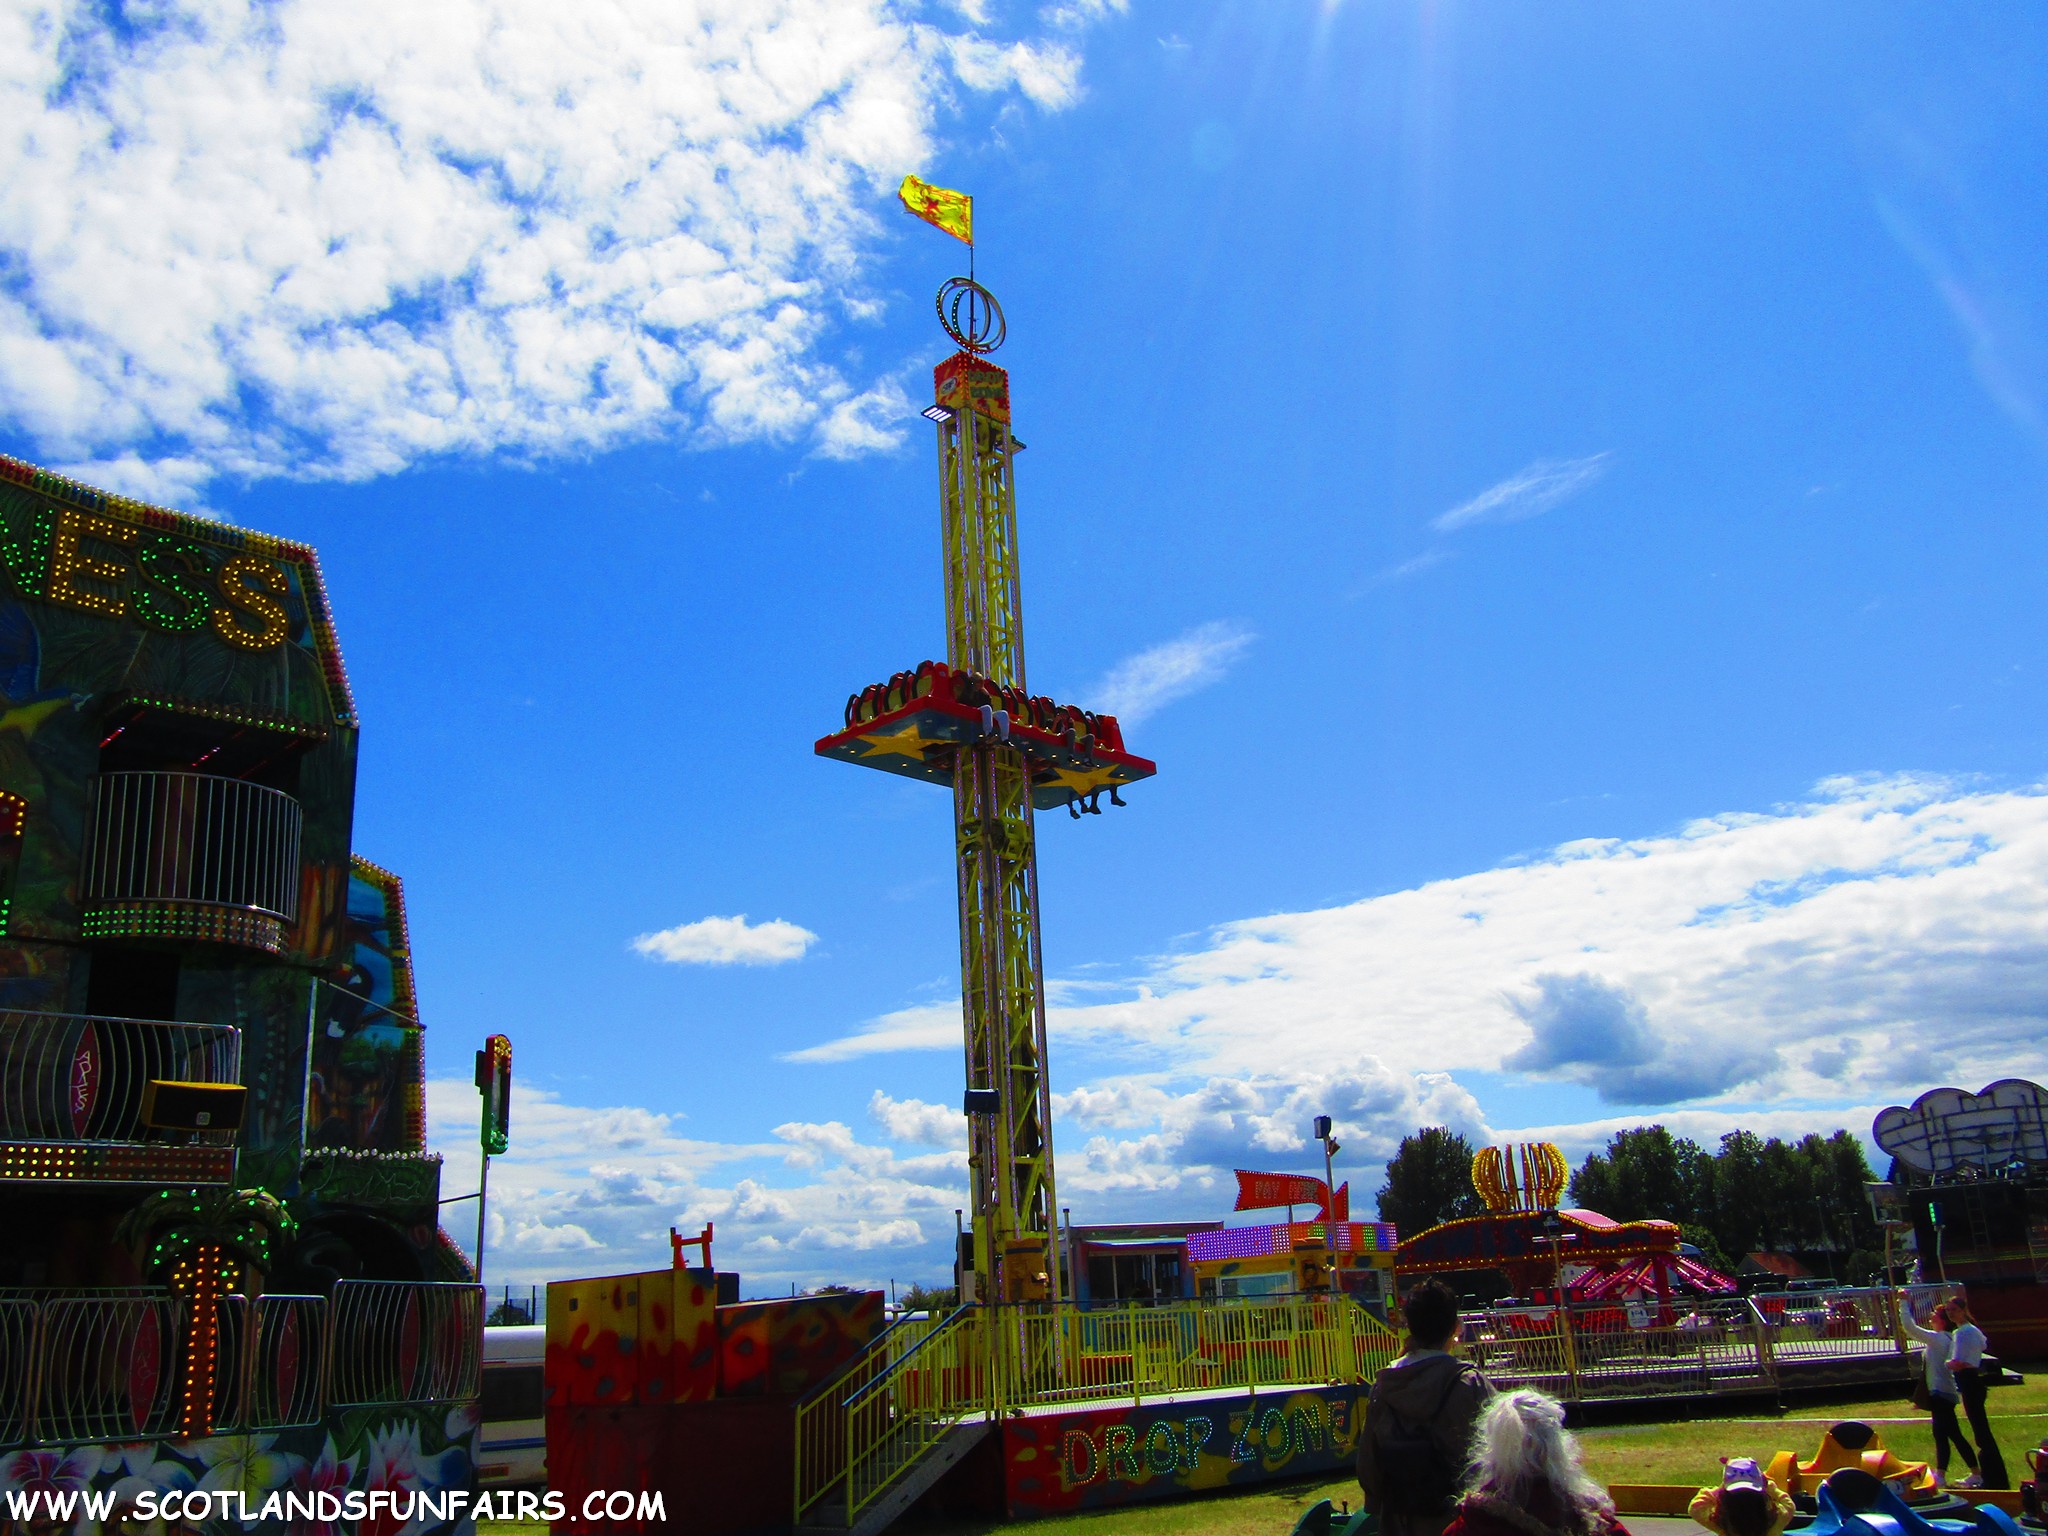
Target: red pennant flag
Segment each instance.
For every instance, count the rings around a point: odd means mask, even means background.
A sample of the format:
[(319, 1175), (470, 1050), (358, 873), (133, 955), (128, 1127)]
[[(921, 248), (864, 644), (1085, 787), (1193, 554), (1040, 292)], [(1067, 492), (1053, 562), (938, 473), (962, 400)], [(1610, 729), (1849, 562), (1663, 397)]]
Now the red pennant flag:
[(1326, 1214), (1328, 1207), (1327, 1189), (1323, 1181), (1307, 1176), (1253, 1172), (1235, 1169), (1239, 1189), (1234, 1210), (1243, 1211), (1291, 1205), (1309, 1205)]
[(1338, 1222), (1349, 1222), (1350, 1217), (1349, 1186), (1347, 1181), (1337, 1188), (1334, 1199), (1335, 1211), (1332, 1219)]

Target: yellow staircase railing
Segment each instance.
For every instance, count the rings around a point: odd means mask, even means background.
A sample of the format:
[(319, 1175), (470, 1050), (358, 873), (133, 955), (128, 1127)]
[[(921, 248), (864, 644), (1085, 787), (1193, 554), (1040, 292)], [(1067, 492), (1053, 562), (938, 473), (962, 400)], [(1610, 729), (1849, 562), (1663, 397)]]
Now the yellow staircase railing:
[(1399, 1353), (1398, 1337), (1356, 1302), (1341, 1296), (1304, 1295), (1090, 1310), (1067, 1305), (967, 1307), (941, 1319), (912, 1319), (888, 1331), (841, 1375), (798, 1407), (796, 1427), (795, 1523), (854, 1527), (866, 1510), (956, 1428), (971, 1420), (1087, 1402), (1121, 1401), (1269, 1387), (1366, 1382)]
[(841, 1523), (850, 1530), (862, 1512), (923, 1458), (953, 1427), (985, 1413), (988, 1396), (986, 1361), (976, 1309), (964, 1307), (942, 1320), (914, 1319), (891, 1330), (822, 1391), (798, 1404), (795, 1428), (796, 1482), (794, 1523)]

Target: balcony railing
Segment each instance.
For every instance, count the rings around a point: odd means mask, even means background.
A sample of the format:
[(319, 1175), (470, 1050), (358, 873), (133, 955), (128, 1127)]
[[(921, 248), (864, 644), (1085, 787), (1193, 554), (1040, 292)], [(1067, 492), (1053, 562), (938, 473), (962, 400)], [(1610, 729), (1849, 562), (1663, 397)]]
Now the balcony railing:
[(297, 915), (302, 811), (291, 795), (247, 781), (189, 772), (127, 771), (100, 774), (96, 780), (81, 895), (86, 904), (173, 903), (252, 910), (289, 923)]
[[(140, 1146), (148, 1137), (139, 1117), (144, 1088), (151, 1079), (232, 1084), (240, 1081), (240, 1031), (231, 1026), (0, 1010), (0, 1143), (75, 1143)], [(232, 1132), (201, 1132), (201, 1143), (231, 1143)]]
[[(239, 1295), (222, 1298), (214, 1405), (215, 1433), (252, 1432), (316, 1423), (336, 1408), (475, 1400), (479, 1391), (483, 1290), (477, 1285), (342, 1281), (330, 1297), (265, 1295), (252, 1304)], [(118, 1443), (171, 1437), (177, 1430), (189, 1320), (185, 1306), (161, 1290), (86, 1292), (20, 1291), (0, 1294), (0, 1453), (25, 1444)]]

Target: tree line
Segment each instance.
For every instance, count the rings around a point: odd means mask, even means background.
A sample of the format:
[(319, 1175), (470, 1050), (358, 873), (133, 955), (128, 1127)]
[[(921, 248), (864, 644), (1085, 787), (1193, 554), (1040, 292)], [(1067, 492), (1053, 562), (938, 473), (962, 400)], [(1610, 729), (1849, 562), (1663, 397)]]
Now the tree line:
[[(1727, 1133), (1712, 1150), (1659, 1124), (1620, 1131), (1579, 1165), (1569, 1181), (1570, 1204), (1625, 1221), (1655, 1218), (1674, 1221), (1713, 1267), (1732, 1272), (1746, 1254), (1759, 1251), (1796, 1254), (1815, 1273), (1860, 1283), (1883, 1268), (1882, 1235), (1871, 1214), (1863, 1185), (1875, 1178), (1858, 1139), (1845, 1130), (1787, 1141), (1742, 1130)], [(1436, 1125), (1402, 1139), (1377, 1196), (1380, 1217), (1409, 1237), (1443, 1221), (1482, 1214), (1485, 1207), (1471, 1187), (1469, 1171), (1475, 1148), (1459, 1133)]]

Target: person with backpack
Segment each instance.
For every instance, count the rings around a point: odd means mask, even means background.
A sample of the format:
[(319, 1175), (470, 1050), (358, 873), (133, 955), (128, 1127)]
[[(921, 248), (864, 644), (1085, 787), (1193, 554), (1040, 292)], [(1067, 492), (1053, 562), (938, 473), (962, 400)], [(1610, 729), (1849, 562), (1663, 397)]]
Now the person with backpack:
[(1451, 1519), (1472, 1451), (1475, 1424), (1493, 1391), (1478, 1369), (1448, 1352), (1459, 1323), (1456, 1296), (1443, 1282), (1429, 1278), (1411, 1289), (1402, 1307), (1408, 1338), (1407, 1351), (1374, 1377), (1357, 1440), (1356, 1465), (1364, 1506), (1375, 1514), (1381, 1536), (1441, 1536)]

